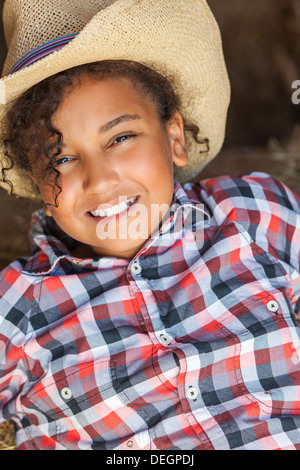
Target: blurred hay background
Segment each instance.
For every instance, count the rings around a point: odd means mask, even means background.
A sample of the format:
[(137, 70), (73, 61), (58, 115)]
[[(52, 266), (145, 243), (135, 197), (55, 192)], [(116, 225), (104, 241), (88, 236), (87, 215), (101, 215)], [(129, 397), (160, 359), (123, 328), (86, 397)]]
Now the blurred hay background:
[[(225, 55), (232, 87), (232, 99), (228, 117), (227, 134), (222, 152), (202, 173), (198, 179), (225, 174), (239, 174), (252, 171), (265, 171), (284, 182), (300, 195), (300, 105), (292, 104), (292, 82), (300, 79), (300, 0), (207, 0), (219, 23), (222, 35)], [(36, 203), (15, 199), (8, 196), (4, 190), (0, 189), (0, 270), (16, 258), (30, 253), (27, 235), (28, 225), (32, 211), (38, 207)], [(14, 438), (12, 424), (8, 421), (0, 426), (0, 450), (14, 449)], [(4, 64), (5, 48), (2, 29), (0, 30), (0, 64)]]

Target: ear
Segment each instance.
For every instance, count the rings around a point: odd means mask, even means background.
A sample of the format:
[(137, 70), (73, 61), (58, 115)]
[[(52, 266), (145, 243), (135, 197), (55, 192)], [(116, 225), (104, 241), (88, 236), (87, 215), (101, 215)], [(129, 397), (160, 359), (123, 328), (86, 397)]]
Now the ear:
[(167, 123), (166, 128), (169, 139), (170, 144), (172, 153), (172, 159), (174, 164), (178, 166), (183, 166), (187, 164), (188, 160), (188, 156), (186, 150), (186, 146), (184, 130), (184, 125), (183, 118), (180, 112), (177, 110)]
[(50, 217), (52, 217), (52, 213), (50, 209), (45, 205), (44, 211), (45, 209), (45, 214)]

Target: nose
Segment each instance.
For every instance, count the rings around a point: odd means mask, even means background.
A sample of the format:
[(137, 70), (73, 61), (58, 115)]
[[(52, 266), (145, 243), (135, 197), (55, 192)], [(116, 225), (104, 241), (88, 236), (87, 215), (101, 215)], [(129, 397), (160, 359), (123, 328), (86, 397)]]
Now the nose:
[(107, 163), (102, 161), (100, 162), (96, 159), (92, 162), (88, 162), (83, 170), (83, 189), (86, 194), (93, 194), (104, 193), (119, 185), (120, 181), (120, 177), (117, 170)]

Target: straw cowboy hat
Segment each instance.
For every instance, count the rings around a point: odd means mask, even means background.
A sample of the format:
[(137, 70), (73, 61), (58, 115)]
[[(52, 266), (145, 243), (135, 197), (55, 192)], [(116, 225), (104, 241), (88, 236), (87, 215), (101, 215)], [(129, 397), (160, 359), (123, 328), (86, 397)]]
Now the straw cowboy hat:
[[(223, 143), (230, 90), (223, 54), (219, 29), (205, 0), (5, 0), (3, 13), (4, 31), (8, 52), (0, 82), (0, 122), (9, 102), (40, 81), (63, 70), (86, 63), (110, 59), (119, 59), (135, 61), (147, 65), (172, 78), (173, 85), (182, 102), (182, 112), (186, 120), (199, 126), (201, 137), (209, 139), (209, 152), (203, 152), (200, 145), (195, 143), (191, 137), (187, 136), (187, 148), (190, 162), (184, 167), (176, 168), (175, 178), (183, 183), (196, 176), (199, 172), (219, 151)], [(36, 197), (37, 191), (26, 174), (15, 167), (7, 172), (7, 177), (13, 184), (15, 194), (24, 197)], [(1, 149), (0, 160), (7, 164), (7, 160)], [(0, 185), (9, 190), (8, 184), (2, 182)]]

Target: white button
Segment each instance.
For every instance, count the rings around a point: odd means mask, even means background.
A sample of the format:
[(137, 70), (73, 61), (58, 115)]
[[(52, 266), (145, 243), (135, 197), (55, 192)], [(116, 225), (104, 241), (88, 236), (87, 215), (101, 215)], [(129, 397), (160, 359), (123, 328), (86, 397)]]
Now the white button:
[(276, 300), (272, 300), (267, 303), (267, 309), (272, 312), (274, 313), (278, 311), (279, 307), (279, 305)]
[(173, 340), (173, 338), (169, 335), (165, 333), (166, 334), (161, 334), (159, 338), (161, 344), (165, 346), (167, 346), (171, 344)]
[(129, 447), (129, 448), (133, 447), (133, 442), (134, 441), (131, 440), (127, 441), (127, 447)]
[(132, 274), (140, 274), (142, 270), (142, 269), (138, 261), (134, 261), (131, 266), (131, 270)]
[(72, 398), (73, 395), (71, 389), (67, 387), (64, 387), (60, 392), (63, 399), (67, 400), (71, 398)]
[(195, 387), (190, 386), (187, 390), (187, 394), (186, 394), (188, 399), (191, 400), (195, 400), (198, 396), (199, 392), (198, 391)]

